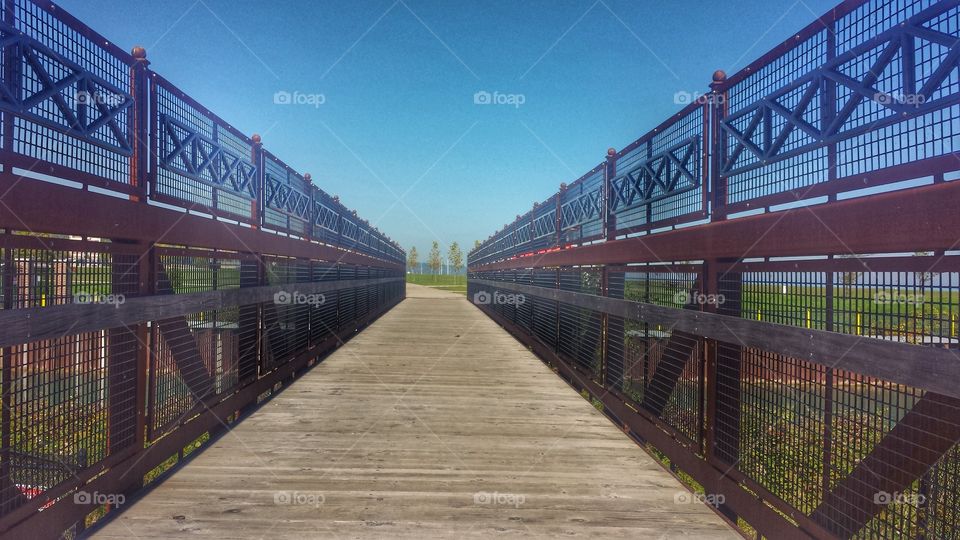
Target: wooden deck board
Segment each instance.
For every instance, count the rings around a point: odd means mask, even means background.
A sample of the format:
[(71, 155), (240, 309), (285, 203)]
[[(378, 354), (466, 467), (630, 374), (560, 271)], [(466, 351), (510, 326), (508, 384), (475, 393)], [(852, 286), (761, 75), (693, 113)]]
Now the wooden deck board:
[[(202, 452), (198, 456), (92, 534), (93, 538), (444, 538), (477, 537), (741, 538), (709, 509), (700, 503), (676, 504), (674, 496), (687, 490), (517, 341), (459, 295), (409, 284), (407, 299)], [(310, 504), (278, 504), (275, 499), (288, 494)], [(485, 494), (500, 494), (499, 501), (481, 502)]]

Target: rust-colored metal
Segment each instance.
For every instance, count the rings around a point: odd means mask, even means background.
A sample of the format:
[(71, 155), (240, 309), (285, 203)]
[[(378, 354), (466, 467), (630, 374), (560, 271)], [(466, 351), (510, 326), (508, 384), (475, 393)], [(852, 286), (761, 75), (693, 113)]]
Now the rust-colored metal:
[[(960, 216), (953, 201), (960, 200), (960, 181), (913, 188), (908, 198), (897, 192), (880, 194), (813, 207), (803, 207), (695, 226), (648, 236), (611, 241), (470, 267), (470, 271), (480, 271), (552, 266), (618, 264), (686, 260), (693, 254), (704, 259), (802, 256), (859, 253), (888, 253), (945, 250), (953, 249), (960, 229)], [(883, 216), (884, 234), (878, 234), (875, 216)]]

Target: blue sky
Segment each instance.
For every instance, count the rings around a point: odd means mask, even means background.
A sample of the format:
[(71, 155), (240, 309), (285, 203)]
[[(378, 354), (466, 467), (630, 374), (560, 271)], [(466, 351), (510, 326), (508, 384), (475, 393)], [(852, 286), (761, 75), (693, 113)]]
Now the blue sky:
[[(245, 133), (261, 133), (266, 147), (301, 172), (311, 172), (316, 183), (404, 246), (425, 253), (434, 239), (444, 246), (455, 240), (467, 248), (487, 236), (601, 161), (608, 147), (621, 148), (681, 108), (673, 101), (676, 91), (704, 92), (715, 69), (733, 73), (831, 8), (834, 0), (629, 1), (625, 0), (472, 1), (408, 0), (167, 0), (61, 0), (61, 6), (126, 50), (139, 43), (147, 48), (152, 68)], [(274, 95), (281, 91), (323, 96), (319, 105), (275, 105)], [(479, 91), (522, 96), (523, 104), (476, 105), (473, 97)]]

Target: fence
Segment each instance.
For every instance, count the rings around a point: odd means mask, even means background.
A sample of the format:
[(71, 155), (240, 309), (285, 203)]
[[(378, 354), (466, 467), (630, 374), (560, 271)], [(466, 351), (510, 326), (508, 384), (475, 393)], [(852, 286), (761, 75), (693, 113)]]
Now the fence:
[(960, 2), (846, 1), (735, 75), (716, 74), (710, 92), (619, 152), (612, 150), (600, 165), (479, 245), (469, 256), (469, 295), (478, 306), (533, 348), (576, 388), (586, 391), (617, 422), (748, 535), (770, 538), (956, 538), (960, 529), (960, 352), (960, 253), (957, 249), (960, 164), (956, 159), (960, 90), (956, 79), (960, 49)]
[(404, 254), (398, 245), (263, 147), (259, 136), (246, 136), (150, 69), (142, 48), (129, 55), (48, 1), (4, 0), (0, 28), (3, 40), (0, 62), (0, 346), (0, 535), (12, 538), (55, 538), (79, 532), (178, 462), (404, 297)]

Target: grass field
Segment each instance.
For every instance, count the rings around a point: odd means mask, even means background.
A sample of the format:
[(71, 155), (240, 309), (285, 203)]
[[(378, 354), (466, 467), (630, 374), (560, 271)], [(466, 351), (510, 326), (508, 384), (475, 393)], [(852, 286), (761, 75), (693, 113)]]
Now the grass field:
[(462, 275), (444, 275), (422, 274), (413, 274), (407, 273), (406, 278), (407, 282), (410, 283), (432, 287), (457, 293), (466, 295), (467, 287), (466, 276)]

